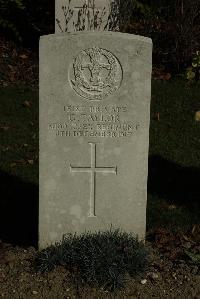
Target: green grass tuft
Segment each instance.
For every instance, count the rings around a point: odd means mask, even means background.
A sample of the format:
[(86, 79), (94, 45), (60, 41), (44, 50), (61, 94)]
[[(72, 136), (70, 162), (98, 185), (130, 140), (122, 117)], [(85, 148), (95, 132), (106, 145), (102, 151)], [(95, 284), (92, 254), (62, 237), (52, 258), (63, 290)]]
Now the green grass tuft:
[(58, 265), (64, 266), (73, 273), (76, 269), (80, 281), (94, 287), (100, 287), (106, 290), (114, 291), (123, 288), (127, 279), (127, 275), (134, 277), (143, 273), (148, 264), (149, 256), (148, 252), (143, 243), (138, 241), (138, 239), (130, 233), (123, 232), (119, 230), (111, 230), (104, 232), (87, 233), (79, 235), (66, 234), (61, 242), (42, 251), (38, 255), (36, 261), (36, 269), (42, 272), (51, 271)]

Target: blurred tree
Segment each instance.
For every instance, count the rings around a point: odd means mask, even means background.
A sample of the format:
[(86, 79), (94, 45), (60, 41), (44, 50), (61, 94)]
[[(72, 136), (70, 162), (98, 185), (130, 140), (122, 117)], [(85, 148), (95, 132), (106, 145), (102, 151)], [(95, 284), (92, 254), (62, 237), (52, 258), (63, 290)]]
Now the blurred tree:
[(6, 36), (11, 39), (22, 42), (27, 46), (33, 47), (38, 45), (39, 36), (44, 34), (53, 33), (54, 31), (54, 0), (33, 0), (35, 1), (27, 0), (0, 0), (0, 33)]
[(23, 1), (24, 0), (0, 0), (0, 32), (3, 33), (14, 35), (15, 38), (19, 41), (23, 40), (22, 39), (20, 31), (18, 27), (18, 17), (22, 16), (23, 12), (25, 8)]
[[(111, 13), (105, 29), (143, 35), (152, 38), (154, 46), (153, 59), (154, 57), (154, 64), (165, 67), (166, 71), (179, 73), (183, 71), (187, 66), (191, 65), (193, 54), (200, 49), (200, 0), (115, 0), (111, 5)], [(0, 33), (5, 35), (9, 38), (24, 42), (22, 43), (28, 47), (37, 48), (40, 35), (54, 33), (55, 16), (54, 15), (55, 0), (0, 0)]]

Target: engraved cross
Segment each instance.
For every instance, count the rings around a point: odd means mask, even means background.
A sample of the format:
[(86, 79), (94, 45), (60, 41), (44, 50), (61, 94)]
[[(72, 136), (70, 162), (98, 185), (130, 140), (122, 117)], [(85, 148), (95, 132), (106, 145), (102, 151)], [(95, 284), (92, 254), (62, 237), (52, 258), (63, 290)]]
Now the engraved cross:
[(91, 148), (91, 165), (88, 167), (73, 167), (70, 163), (70, 172), (75, 173), (90, 173), (90, 204), (89, 217), (96, 217), (95, 200), (96, 202), (96, 173), (109, 173), (117, 175), (117, 166), (115, 167), (97, 167), (96, 164), (96, 144), (94, 143), (89, 143)]

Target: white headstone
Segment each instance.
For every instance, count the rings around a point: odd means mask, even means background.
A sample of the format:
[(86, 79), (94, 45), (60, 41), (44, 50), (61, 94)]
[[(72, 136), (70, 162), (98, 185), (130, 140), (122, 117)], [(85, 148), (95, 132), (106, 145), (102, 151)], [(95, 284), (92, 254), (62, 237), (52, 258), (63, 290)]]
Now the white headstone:
[(110, 11), (110, 0), (70, 0), (72, 1), (66, 0), (56, 0), (55, 5), (55, 32), (58, 33), (80, 31), (94, 30), (101, 31), (105, 29)]
[(40, 200), (39, 237), (40, 249), (61, 239), (64, 233), (80, 233), (86, 231), (106, 230), (112, 226), (137, 234), (141, 240), (145, 237), (146, 215), (147, 185), (150, 106), (152, 57), (152, 41), (148, 38), (128, 34), (105, 32), (85, 32), (79, 33), (46, 36), (42, 37), (40, 43)]

